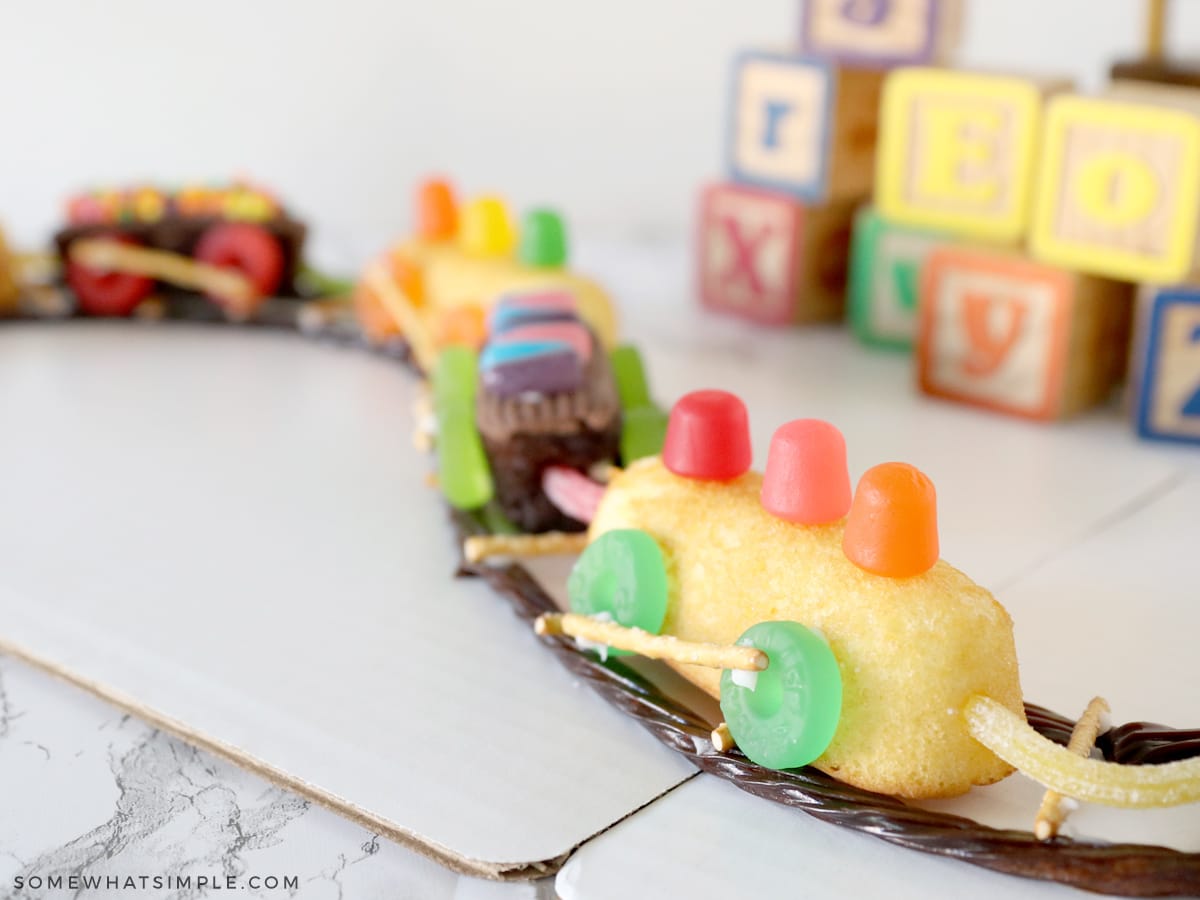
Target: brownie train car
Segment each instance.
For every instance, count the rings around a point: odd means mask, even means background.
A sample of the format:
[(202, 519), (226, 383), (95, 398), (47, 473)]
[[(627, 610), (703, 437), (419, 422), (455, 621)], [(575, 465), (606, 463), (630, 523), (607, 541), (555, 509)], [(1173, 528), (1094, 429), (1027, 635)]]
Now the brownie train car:
[(171, 191), (144, 185), (124, 190), (99, 190), (76, 195), (68, 201), (68, 224), (54, 236), (68, 285), (77, 299), (79, 313), (102, 316), (130, 316), (147, 297), (166, 286), (171, 294), (204, 294), (217, 305), (212, 310), (233, 318), (249, 318), (268, 297), (295, 294), (295, 277), (300, 263), (305, 235), (305, 225), (290, 216), (274, 196), (261, 188), (238, 182), (219, 187), (193, 186)]

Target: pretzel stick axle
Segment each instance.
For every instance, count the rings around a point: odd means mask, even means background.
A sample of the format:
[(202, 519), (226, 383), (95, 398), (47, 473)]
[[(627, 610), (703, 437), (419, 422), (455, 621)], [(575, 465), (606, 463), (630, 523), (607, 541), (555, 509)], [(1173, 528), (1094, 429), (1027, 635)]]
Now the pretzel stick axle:
[(727, 723), (722, 722), (711, 732), (711, 741), (713, 746), (716, 751), (723, 753), (730, 751), (735, 747), (735, 743)]
[[(1084, 758), (1089, 755), (1101, 728), (1103, 717), (1111, 711), (1108, 704), (1103, 698), (1095, 697), (1088, 705), (1072, 731), (1067, 748), (1071, 752)], [(1035, 821), (1034, 832), (1038, 840), (1049, 840), (1057, 835), (1070, 810), (1063, 804), (1063, 795), (1051, 789), (1045, 792)]]
[(734, 669), (758, 672), (767, 668), (769, 660), (765, 653), (755, 648), (736, 645), (724, 645), (687, 641), (668, 635), (653, 635), (645, 631), (575, 613), (545, 613), (535, 621), (535, 631), (540, 635), (553, 635), (562, 634), (634, 653), (648, 658), (668, 660), (672, 662), (721, 669)]
[(476, 563), (495, 557), (506, 557), (527, 558), (540, 556), (571, 555), (580, 553), (587, 547), (587, 533), (548, 532), (535, 535), (479, 535), (468, 537), (464, 543), (463, 553), (467, 563)]
[(131, 246), (101, 239), (83, 239), (71, 243), (69, 250), (71, 260), (86, 266), (109, 271), (136, 274), (217, 296), (239, 306), (251, 303), (257, 297), (257, 291), (249, 279), (237, 272), (189, 259), (179, 254), (142, 247)]

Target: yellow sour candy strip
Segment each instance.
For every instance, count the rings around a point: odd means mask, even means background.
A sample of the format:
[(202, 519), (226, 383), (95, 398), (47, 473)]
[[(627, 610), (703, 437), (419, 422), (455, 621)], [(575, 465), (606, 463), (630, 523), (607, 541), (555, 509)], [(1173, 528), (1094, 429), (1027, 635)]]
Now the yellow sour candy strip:
[(1112, 806), (1135, 808), (1167, 807), (1200, 801), (1200, 757), (1155, 765), (1125, 765), (1077, 756), (1039, 734), (1020, 716), (990, 698), (976, 695), (967, 702), (964, 713), (969, 734), (999, 757), (1045, 787), (1078, 800)]

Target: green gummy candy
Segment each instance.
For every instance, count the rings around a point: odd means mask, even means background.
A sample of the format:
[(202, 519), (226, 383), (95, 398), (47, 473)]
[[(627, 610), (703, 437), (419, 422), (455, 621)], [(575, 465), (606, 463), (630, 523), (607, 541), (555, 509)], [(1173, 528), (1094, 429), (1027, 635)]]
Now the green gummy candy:
[(664, 443), (668, 419), (667, 414), (651, 405), (628, 410), (623, 413), (620, 441), (620, 453), (623, 464), (627, 465), (641, 458), (660, 454)]
[(568, 254), (566, 232), (561, 216), (556, 212), (545, 209), (536, 209), (528, 212), (523, 219), (521, 229), (521, 238), (518, 254), (519, 261), (527, 266), (539, 268), (558, 268), (566, 264)]
[[(720, 705), (731, 734), (740, 750), (754, 762), (772, 769), (784, 769), (807, 765), (822, 755), (832, 740), (839, 722), (842, 704), (842, 681), (836, 658), (828, 644), (818, 633), (796, 622), (774, 621), (753, 625), (737, 641), (738, 645), (752, 646), (764, 651), (769, 659), (768, 668), (757, 673), (753, 688), (734, 682), (744, 674), (726, 670), (721, 675)], [(743, 673), (754, 679), (753, 673)]]
[(477, 387), (477, 354), (470, 348), (459, 346), (450, 346), (442, 350), (438, 356), (433, 375), (434, 405), (439, 418), (446, 412), (452, 409), (464, 411), (468, 408), (473, 408)]
[(626, 344), (617, 347), (610, 353), (610, 360), (622, 409), (629, 410), (652, 405), (642, 360), (638, 351), (634, 346)]
[[(632, 529), (608, 531), (590, 543), (575, 565), (568, 580), (568, 594), (572, 611), (586, 615), (608, 614), (618, 624), (628, 627), (639, 628), (652, 634), (659, 633), (666, 615), (668, 596), (668, 581), (662, 552), (656, 541), (645, 532)], [(610, 649), (611, 655), (624, 655), (626, 651)]]
[(473, 407), (465, 410), (453, 410), (439, 416), (437, 442), (438, 475), (442, 492), (451, 505), (459, 509), (475, 509), (487, 503), (493, 497), (493, 482), (488, 462), (475, 421)]

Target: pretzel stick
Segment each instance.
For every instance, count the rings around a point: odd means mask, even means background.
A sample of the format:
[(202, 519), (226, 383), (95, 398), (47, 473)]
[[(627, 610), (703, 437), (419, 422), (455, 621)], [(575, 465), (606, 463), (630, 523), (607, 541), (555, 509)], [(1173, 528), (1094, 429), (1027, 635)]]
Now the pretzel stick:
[(437, 351), (429, 330), (411, 300), (395, 283), (381, 263), (377, 262), (367, 270), (364, 280), (394, 320), (409, 343), (413, 356), (421, 370), (428, 375), (432, 375), (437, 357)]
[(535, 535), (506, 535), (502, 534), (473, 536), (466, 539), (463, 550), (465, 560), (469, 563), (477, 563), (493, 557), (527, 557), (579, 554), (586, 548), (588, 539), (586, 533), (547, 532)]
[(711, 668), (744, 670), (757, 672), (767, 668), (769, 660), (764, 652), (753, 647), (687, 641), (668, 635), (654, 635), (640, 629), (627, 627), (576, 613), (545, 613), (535, 621), (535, 632), (540, 635), (553, 635), (562, 634), (634, 653), (648, 658), (668, 660), (672, 662)]
[(252, 302), (259, 295), (252, 282), (240, 273), (193, 260), (176, 253), (126, 245), (102, 239), (80, 239), (71, 244), (68, 253), (72, 261), (97, 269), (141, 275), (222, 298), (240, 308)]
[(735, 747), (735, 743), (726, 722), (722, 722), (711, 732), (711, 741), (713, 746), (716, 751), (723, 753), (727, 752)]
[(1162, 60), (1164, 55), (1167, 11), (1167, 5), (1166, 0), (1148, 0), (1145, 37), (1145, 52), (1148, 59), (1158, 62)]
[[(1092, 748), (1101, 729), (1103, 719), (1110, 711), (1109, 705), (1103, 698), (1095, 697), (1088, 705), (1072, 731), (1067, 748), (1071, 752), (1082, 757), (1089, 756)], [(1063, 803), (1063, 795), (1051, 789), (1046, 791), (1035, 820), (1034, 833), (1039, 840), (1049, 840), (1057, 835), (1070, 810)]]

